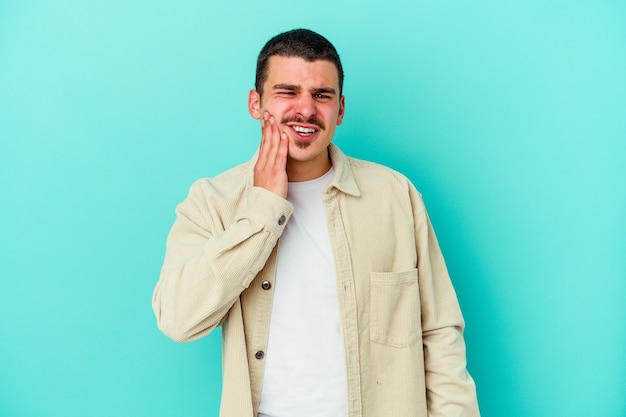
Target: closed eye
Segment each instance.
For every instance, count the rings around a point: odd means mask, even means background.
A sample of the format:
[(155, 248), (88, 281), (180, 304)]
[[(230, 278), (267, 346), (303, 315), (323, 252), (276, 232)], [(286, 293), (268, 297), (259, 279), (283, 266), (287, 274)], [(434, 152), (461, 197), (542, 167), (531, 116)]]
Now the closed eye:
[(295, 96), (299, 91), (299, 87), (295, 85), (287, 84), (278, 84), (273, 86), (273, 89), (274, 93), (278, 95), (278, 96), (287, 97)]

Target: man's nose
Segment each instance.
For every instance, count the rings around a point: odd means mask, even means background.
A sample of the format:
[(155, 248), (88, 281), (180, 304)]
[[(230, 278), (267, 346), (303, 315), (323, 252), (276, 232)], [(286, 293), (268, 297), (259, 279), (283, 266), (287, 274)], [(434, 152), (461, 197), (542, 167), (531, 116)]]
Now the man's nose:
[(310, 95), (306, 94), (302, 94), (298, 99), (295, 110), (297, 114), (299, 114), (306, 119), (316, 114), (316, 104), (314, 98)]

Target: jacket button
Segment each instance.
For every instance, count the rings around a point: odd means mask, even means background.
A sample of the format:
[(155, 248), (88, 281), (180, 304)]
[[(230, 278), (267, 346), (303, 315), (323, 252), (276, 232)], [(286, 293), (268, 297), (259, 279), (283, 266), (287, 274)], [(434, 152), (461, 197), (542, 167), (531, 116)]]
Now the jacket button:
[(260, 360), (264, 358), (264, 352), (262, 351), (257, 351), (255, 355), (255, 358)]
[(261, 285), (262, 289), (264, 290), (268, 290), (272, 287), (271, 282), (267, 281), (263, 281)]
[(286, 217), (283, 215), (282, 214), (278, 221), (278, 225), (282, 226), (286, 221)]

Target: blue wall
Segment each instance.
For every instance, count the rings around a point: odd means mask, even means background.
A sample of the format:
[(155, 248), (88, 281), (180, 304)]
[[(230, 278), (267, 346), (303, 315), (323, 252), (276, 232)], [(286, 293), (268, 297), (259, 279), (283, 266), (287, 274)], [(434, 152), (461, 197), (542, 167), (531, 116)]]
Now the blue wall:
[(170, 341), (157, 331), (150, 304), (176, 206), (194, 179), (215, 174), (252, 156), (259, 139), (258, 125), (246, 112), (247, 91), (252, 87), (255, 55), (270, 36), (293, 27), (310, 27), (334, 41), (345, 64), (347, 114), (335, 140), (347, 153), (393, 166), (410, 177), (424, 194), (466, 316), (469, 367), (477, 382), (483, 417), (626, 417), (626, 269), (624, 259), (626, 240), (626, 6), (622, 1), (478, 1), (292, 2), (275, 0), (242, 2), (113, 0), (0, 1), (0, 369), (0, 416), (103, 417), (215, 416), (220, 403), (220, 332), (184, 346)]

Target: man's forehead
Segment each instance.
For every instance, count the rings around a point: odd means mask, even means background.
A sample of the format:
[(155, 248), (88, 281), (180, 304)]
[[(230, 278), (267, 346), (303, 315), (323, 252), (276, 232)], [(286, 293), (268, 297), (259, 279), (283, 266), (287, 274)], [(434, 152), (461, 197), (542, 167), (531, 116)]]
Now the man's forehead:
[(332, 61), (323, 59), (309, 61), (297, 56), (289, 56), (273, 55), (268, 59), (267, 74), (267, 80), (286, 77), (295, 80), (302, 80), (308, 77), (313, 77), (321, 79), (326, 83), (338, 84), (338, 80), (339, 76), (337, 67)]

